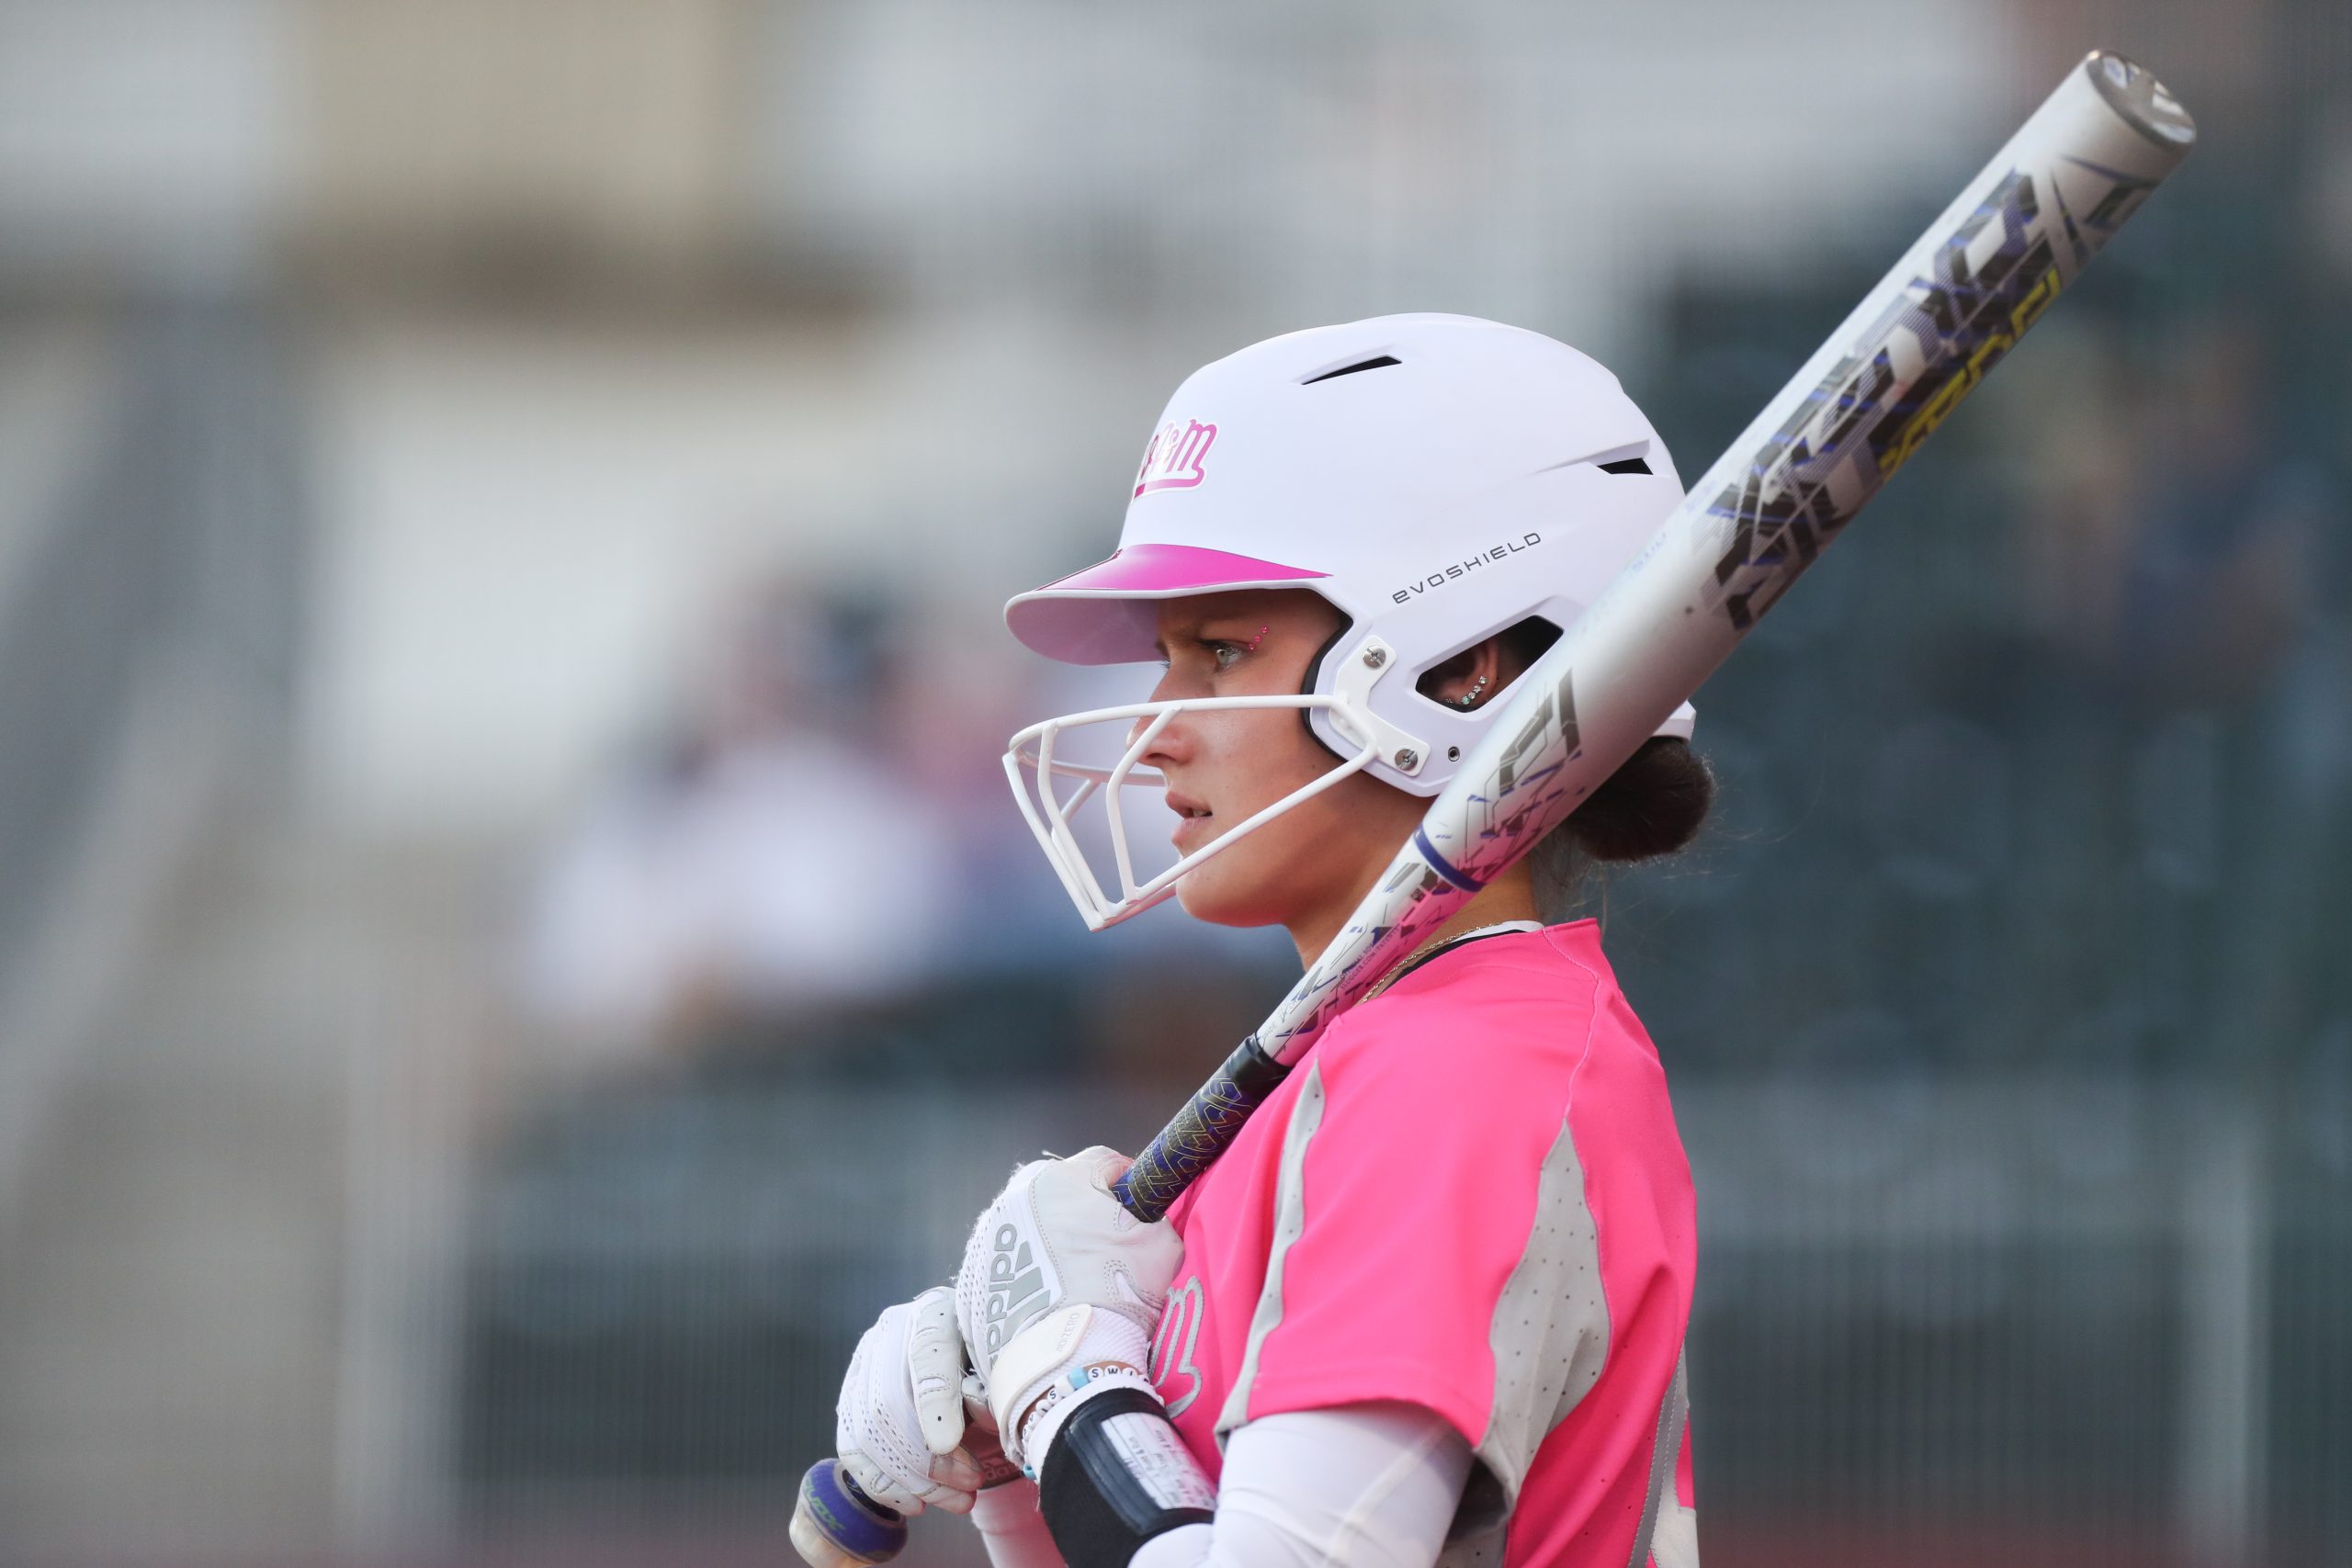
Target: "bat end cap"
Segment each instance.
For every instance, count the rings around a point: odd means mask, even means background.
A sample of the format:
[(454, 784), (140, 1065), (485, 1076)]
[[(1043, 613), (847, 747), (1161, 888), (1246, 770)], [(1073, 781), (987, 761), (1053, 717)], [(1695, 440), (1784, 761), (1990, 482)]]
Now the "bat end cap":
[(2096, 51), (2086, 56), (2082, 66), (2092, 84), (2111, 109), (2138, 133), (2159, 147), (2176, 152), (2185, 152), (2197, 141), (2196, 124), (2184, 107), (2153, 73), (2121, 54), (2108, 51)]
[(907, 1543), (909, 1530), (903, 1516), (864, 1497), (842, 1471), (838, 1461), (828, 1459), (811, 1467), (803, 1479), (788, 1530), (789, 1541), (810, 1568), (874, 1568), (898, 1555)]

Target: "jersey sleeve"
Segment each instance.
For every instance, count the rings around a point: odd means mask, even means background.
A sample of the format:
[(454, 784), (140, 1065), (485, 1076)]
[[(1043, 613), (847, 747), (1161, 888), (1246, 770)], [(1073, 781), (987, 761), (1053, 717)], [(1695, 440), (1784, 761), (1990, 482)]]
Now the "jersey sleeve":
[[(1311, 1076), (1291, 1111), (1275, 1202), (1275, 1253), (1250, 1325), (1239, 1377), (1217, 1416), (1220, 1435), (1263, 1416), (1392, 1398), (1426, 1406), (1461, 1432), (1480, 1461), (1464, 1514), (1510, 1510), (1542, 1440), (1595, 1388), (1611, 1349), (1611, 1292), (1624, 1310), (1664, 1277), (1668, 1245), (1645, 1219), (1618, 1224), (1604, 1282), (1604, 1213), (1662, 1214), (1673, 1195), (1648, 1187), (1689, 1182), (1655, 1053), (1611, 985), (1577, 966), (1487, 959), (1450, 968), (1449, 983), (1403, 984), (1335, 1024), (1305, 1067)], [(1653, 1395), (1637, 1435), (1645, 1465), (1657, 1421)]]
[(1419, 1407), (1373, 1404), (1339, 1410), (1284, 1413), (1252, 1423), (1236, 1436), (1223, 1472), (1214, 1523), (1187, 1526), (1150, 1540), (1133, 1558), (1129, 1568), (1428, 1568), (1439, 1558), (1472, 1461), (1466, 1446), (1444, 1420)]

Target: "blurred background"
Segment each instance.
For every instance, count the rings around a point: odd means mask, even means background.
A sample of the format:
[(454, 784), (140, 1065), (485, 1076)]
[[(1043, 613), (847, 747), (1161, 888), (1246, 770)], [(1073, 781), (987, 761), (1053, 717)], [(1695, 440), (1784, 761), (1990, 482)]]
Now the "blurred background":
[[(1071, 676), (1018, 650), (997, 620), (1007, 594), (1107, 553), (1139, 446), (1183, 373), (1270, 333), (1395, 310), (1467, 310), (1550, 331), (1611, 363), (1695, 476), (2082, 52), (2113, 47), (2153, 67), (2196, 112), (2203, 141), (2180, 175), (1700, 699), (1722, 809), (1693, 853), (1593, 890), (1611, 954), (1662, 1050), (1700, 1188), (1703, 1257), (1690, 1359), (1704, 1552), (1722, 1564), (2352, 1564), (2352, 11), (2335, 0), (1660, 0), (1646, 6), (1206, 0), (1178, 12), (1012, 0), (0, 0), (0, 1561), (40, 1564), (771, 1564), (856, 1333), (951, 1263), (967, 1220), (1020, 1156), (1147, 1134), (1295, 974), (1281, 934), (1203, 932), (1171, 910), (1090, 939), (1005, 799), (999, 753), (1017, 725), (1141, 693), (1138, 671)], [(977, 1563), (960, 1522), (922, 1520), (913, 1562)]]

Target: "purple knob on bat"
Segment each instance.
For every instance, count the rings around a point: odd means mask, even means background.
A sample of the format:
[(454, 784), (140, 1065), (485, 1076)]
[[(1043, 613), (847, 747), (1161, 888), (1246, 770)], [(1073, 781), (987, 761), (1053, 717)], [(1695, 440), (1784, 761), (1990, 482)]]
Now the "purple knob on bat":
[(790, 1541), (811, 1568), (868, 1568), (895, 1557), (906, 1545), (909, 1534), (904, 1516), (865, 1496), (833, 1458), (814, 1464), (804, 1476), (789, 1529)]

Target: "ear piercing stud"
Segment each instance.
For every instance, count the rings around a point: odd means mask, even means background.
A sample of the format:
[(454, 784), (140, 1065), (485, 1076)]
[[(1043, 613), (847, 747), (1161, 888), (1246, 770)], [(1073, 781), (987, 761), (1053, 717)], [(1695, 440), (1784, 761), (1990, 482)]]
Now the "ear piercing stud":
[(1470, 691), (1459, 699), (1459, 705), (1465, 709), (1472, 707), (1488, 683), (1488, 676), (1480, 674)]

